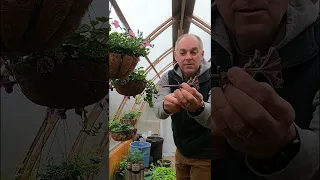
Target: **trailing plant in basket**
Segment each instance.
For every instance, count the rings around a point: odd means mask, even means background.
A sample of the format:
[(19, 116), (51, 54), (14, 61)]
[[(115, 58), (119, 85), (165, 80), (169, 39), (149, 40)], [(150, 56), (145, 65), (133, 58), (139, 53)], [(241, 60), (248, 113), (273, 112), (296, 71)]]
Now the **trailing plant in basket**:
[[(16, 82), (8, 80), (10, 76), (13, 76), (13, 72), (10, 64), (16, 64), (20, 62), (32, 61), (36, 60), (37, 67), (37, 71), (41, 73), (52, 73), (56, 63), (61, 63), (65, 60), (93, 60), (106, 61), (109, 53), (109, 49), (107, 47), (107, 40), (109, 35), (110, 27), (109, 23), (109, 19), (105, 17), (98, 17), (94, 20), (92, 20), (87, 24), (81, 24), (75, 32), (57, 48), (50, 51), (38, 53), (25, 54), (19, 57), (13, 56), (15, 57), (8, 56), (4, 57), (6, 64), (5, 62), (6, 73), (1, 73), (1, 87), (4, 87), (8, 93), (12, 93), (12, 87)], [(25, 66), (30, 66), (30, 63), (25, 63), (13, 68), (17, 71), (23, 70)]]
[(136, 119), (140, 117), (142, 112), (140, 111), (135, 111), (137, 110), (126, 113), (121, 117), (124, 119)]
[(109, 44), (110, 52), (113, 53), (124, 54), (130, 56), (136, 57), (140, 57), (140, 56), (144, 57), (148, 55), (150, 51), (150, 48), (153, 48), (154, 46), (155, 45), (151, 44), (149, 39), (144, 39), (143, 36), (143, 32), (142, 32), (138, 30), (136, 34), (130, 29), (127, 27), (120, 27), (119, 22), (115, 20), (115, 21), (112, 22), (113, 26), (115, 29), (119, 28), (124, 32), (111, 32), (109, 36)]
[(117, 132), (132, 131), (136, 128), (135, 127), (128, 123), (121, 123), (120, 121), (116, 120), (111, 120), (113, 121), (109, 121), (109, 131), (112, 132)]
[(145, 95), (144, 100), (148, 103), (151, 108), (153, 107), (153, 98), (158, 92), (158, 91), (155, 84), (150, 80), (146, 80), (147, 73), (145, 72), (144, 67), (140, 67), (136, 69), (126, 78), (118, 79), (111, 79), (111, 82), (110, 89), (113, 90), (113, 87), (111, 86), (120, 85), (126, 85), (128, 82), (136, 80), (139, 81), (143, 81), (147, 83), (144, 93)]

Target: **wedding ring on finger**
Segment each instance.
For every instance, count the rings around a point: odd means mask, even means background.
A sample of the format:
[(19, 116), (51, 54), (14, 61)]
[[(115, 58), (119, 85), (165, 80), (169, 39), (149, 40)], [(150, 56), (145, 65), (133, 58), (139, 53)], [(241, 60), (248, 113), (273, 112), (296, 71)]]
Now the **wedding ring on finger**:
[(250, 131), (243, 135), (241, 135), (237, 134), (238, 137), (245, 140), (251, 137), (253, 133), (253, 132), (251, 129)]

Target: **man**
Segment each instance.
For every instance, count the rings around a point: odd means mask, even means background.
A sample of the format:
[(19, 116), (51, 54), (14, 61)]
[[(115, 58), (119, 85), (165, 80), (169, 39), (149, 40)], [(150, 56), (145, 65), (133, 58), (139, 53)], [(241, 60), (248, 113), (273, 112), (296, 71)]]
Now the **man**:
[[(221, 132), (233, 151), (223, 160), (227, 165), (225, 173), (221, 179), (233, 179), (237, 177), (241, 179), (296, 180), (310, 180), (319, 178), (319, 89), (320, 85), (319, 66), (319, 11), (317, 6), (310, 0), (254, 0), (216, 0), (216, 6), (212, 9), (214, 16), (212, 16), (212, 54), (213, 58), (212, 73), (217, 74), (217, 66), (226, 73), (227, 81), (222, 88), (216, 87), (211, 90), (212, 98), (212, 117), (213, 131)], [(276, 69), (269, 66), (269, 70), (252, 77), (245, 71), (237, 67), (244, 67), (254, 56), (260, 54), (264, 62), (255, 59), (254, 63), (265, 63), (270, 54), (269, 62), (275, 62), (278, 55), (281, 60), (282, 75), (272, 77), (271, 71)], [(218, 161), (213, 161), (213, 174), (218, 173), (214, 168)], [(280, 83), (282, 79), (283, 85), (278, 87), (275, 82)], [(272, 54), (272, 48), (276, 49)]]
[[(212, 142), (212, 137), (210, 129), (211, 113), (210, 95), (211, 85), (211, 74), (210, 69), (211, 65), (208, 61), (204, 60), (204, 54), (202, 40), (196, 35), (190, 34), (186, 34), (179, 37), (175, 45), (174, 57), (177, 62), (173, 69), (164, 74), (157, 84), (159, 92), (155, 100), (154, 112), (157, 117), (161, 119), (166, 119), (171, 115), (172, 123), (172, 128), (174, 141), (177, 148), (175, 158), (176, 174), (178, 180), (210, 180), (211, 170), (211, 161), (213, 153)], [(199, 90), (185, 83), (190, 79), (198, 76), (199, 84)], [(178, 85), (181, 84), (181, 87), (162, 87), (166, 85)]]

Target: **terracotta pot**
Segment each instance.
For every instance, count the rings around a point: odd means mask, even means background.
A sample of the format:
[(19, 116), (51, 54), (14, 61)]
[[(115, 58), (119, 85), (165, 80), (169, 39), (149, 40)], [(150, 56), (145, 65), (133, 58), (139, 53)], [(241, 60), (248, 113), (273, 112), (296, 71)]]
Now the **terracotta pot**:
[(44, 0), (40, 1), (30, 0), (26, 0), (22, 1), (4, 1), (1, 5), (1, 46), (1, 52), (36, 52), (43, 51), (58, 47), (59, 45), (75, 31), (80, 24), (83, 16), (86, 12), (93, 0), (56, 0), (52, 1)]

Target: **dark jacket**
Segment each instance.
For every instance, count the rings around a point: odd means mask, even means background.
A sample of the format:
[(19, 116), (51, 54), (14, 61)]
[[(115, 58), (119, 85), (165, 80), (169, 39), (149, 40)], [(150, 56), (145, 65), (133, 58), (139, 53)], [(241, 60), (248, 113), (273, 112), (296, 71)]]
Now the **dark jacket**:
[(203, 112), (198, 116), (194, 117), (191, 116), (184, 110), (178, 113), (172, 114), (168, 114), (164, 111), (163, 107), (164, 97), (165, 96), (173, 92), (175, 90), (168, 87), (162, 87), (162, 85), (174, 84), (178, 84), (182, 83), (182, 74), (180, 69), (178, 65), (177, 65), (171, 70), (165, 73), (161, 78), (157, 85), (159, 91), (154, 101), (154, 111), (156, 116), (160, 119), (166, 119), (171, 116), (172, 122), (172, 127), (174, 142), (181, 154), (188, 158), (205, 159), (212, 159), (213, 154), (212, 151), (212, 136), (210, 132), (211, 102), (211, 98), (210, 94), (211, 86), (210, 79), (211, 75), (210, 73), (211, 63), (205, 60), (203, 60), (200, 66), (200, 70), (198, 75), (200, 80), (200, 93), (203, 95), (205, 103), (205, 108)]

